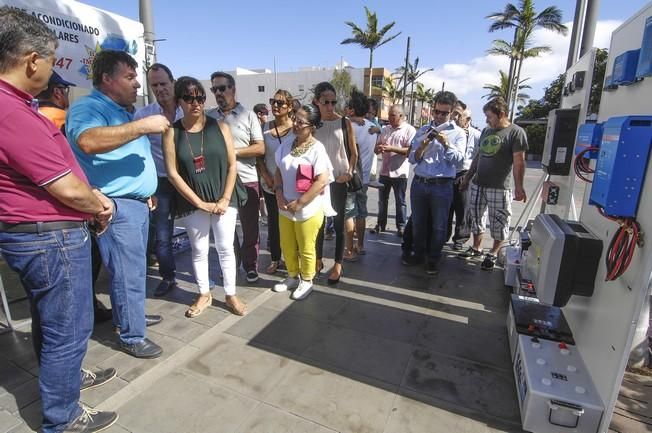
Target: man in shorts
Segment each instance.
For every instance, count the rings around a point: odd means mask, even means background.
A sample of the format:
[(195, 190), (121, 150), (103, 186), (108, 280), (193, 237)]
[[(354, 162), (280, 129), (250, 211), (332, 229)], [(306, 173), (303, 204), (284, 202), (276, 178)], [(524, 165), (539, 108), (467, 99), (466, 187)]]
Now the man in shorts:
[[(461, 189), (466, 189), (472, 179), (469, 211), (472, 219), (473, 246), (458, 255), (462, 260), (482, 256), (481, 246), (485, 227), (481, 222), (484, 213), (488, 207), (489, 222), (493, 245), (480, 266), (484, 270), (493, 270), (499, 250), (509, 234), (511, 211), (511, 200), (526, 202), (526, 195), (523, 185), (525, 169), (525, 152), (528, 148), (526, 132), (521, 128), (509, 121), (507, 103), (501, 98), (494, 98), (483, 107), (488, 126), (482, 133), (479, 143), (479, 149), (469, 170), (461, 182)], [(512, 189), (510, 172), (513, 172), (514, 188)]]

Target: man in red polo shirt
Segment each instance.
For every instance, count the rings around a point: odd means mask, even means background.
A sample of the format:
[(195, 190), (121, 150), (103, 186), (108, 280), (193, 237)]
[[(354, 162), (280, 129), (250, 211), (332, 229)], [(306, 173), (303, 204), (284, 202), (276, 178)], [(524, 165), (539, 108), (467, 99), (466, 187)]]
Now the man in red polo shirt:
[(38, 113), (34, 97), (47, 87), (54, 63), (57, 44), (56, 35), (38, 19), (17, 9), (5, 6), (0, 8), (0, 252), (11, 269), (18, 273), (30, 301), (32, 313), (32, 336), (39, 363), (39, 384), (43, 409), (43, 432), (97, 432), (116, 422), (117, 416), (114, 412), (97, 412), (79, 404), (80, 390), (104, 383), (115, 376), (114, 368), (92, 373), (80, 370), (93, 323), (89, 232), (85, 221), (91, 219), (100, 232), (108, 226), (113, 212), (113, 203), (100, 193), (91, 189), (64, 136), (48, 119)]

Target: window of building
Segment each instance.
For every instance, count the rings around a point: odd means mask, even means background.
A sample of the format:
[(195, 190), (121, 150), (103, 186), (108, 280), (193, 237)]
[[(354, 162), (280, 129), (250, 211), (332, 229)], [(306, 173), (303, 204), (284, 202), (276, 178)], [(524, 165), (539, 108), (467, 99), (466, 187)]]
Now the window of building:
[(258, 86), (258, 91), (262, 93), (263, 92), (265, 92), (265, 86)]
[(372, 86), (382, 88), (383, 86), (383, 76), (372, 76)]
[(298, 89), (299, 92), (303, 92), (305, 89), (304, 85), (303, 84), (299, 84)]

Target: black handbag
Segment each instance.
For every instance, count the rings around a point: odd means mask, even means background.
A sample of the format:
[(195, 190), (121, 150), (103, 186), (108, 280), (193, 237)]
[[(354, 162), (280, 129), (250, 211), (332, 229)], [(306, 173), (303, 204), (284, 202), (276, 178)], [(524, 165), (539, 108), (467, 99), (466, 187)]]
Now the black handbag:
[[(360, 190), (363, 188), (363, 184), (362, 179), (360, 174), (362, 171), (361, 165), (361, 161), (359, 149), (357, 142), (356, 141), (356, 146), (358, 150), (358, 156), (355, 167), (352, 172), (352, 178), (347, 183), (347, 192), (355, 192)], [(350, 161), (349, 138), (348, 129), (348, 125), (345, 117), (342, 117), (342, 121), (343, 141), (346, 155), (348, 160)]]

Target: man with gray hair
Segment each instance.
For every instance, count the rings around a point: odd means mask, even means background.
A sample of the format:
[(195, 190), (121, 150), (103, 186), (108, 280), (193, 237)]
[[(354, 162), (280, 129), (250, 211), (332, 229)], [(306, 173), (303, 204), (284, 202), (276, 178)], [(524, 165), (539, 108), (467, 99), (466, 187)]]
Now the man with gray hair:
[[(465, 133), (466, 139), (463, 165), (456, 173), (453, 200), (448, 218), (447, 239), (450, 239), (452, 233), (453, 249), (458, 250), (462, 250), (464, 245), (470, 238), (470, 224), (465, 222), (465, 216), (468, 216), (466, 210), (468, 206), (467, 191), (460, 191), (459, 186), (463, 177), (468, 171), (476, 151), (481, 132), (475, 128), (471, 126), (471, 111), (467, 108), (463, 108), (459, 105), (457, 105), (453, 111), (452, 117), (456, 124), (462, 128)], [(453, 233), (453, 216), (455, 219), (455, 228)], [(463, 226), (467, 229), (462, 231)], [(462, 102), (458, 100), (458, 104)]]
[(389, 114), (389, 124), (383, 127), (377, 142), (375, 150), (375, 154), (382, 154), (382, 163), (379, 180), (383, 187), (379, 192), (379, 206), (377, 224), (371, 233), (382, 233), (386, 228), (390, 188), (394, 190), (396, 213), (396, 222), (397, 236), (402, 237), (406, 221), (407, 208), (405, 199), (409, 172), (409, 163), (407, 158), (411, 142), (416, 133), (415, 128), (405, 121), (405, 115), (401, 105), (396, 104), (390, 107)]
[(92, 221), (100, 232), (106, 229), (113, 215), (113, 203), (99, 191), (91, 189), (84, 174), (60, 130), (49, 120), (38, 112), (35, 96), (47, 88), (54, 63), (57, 37), (46, 25), (30, 14), (6, 6), (0, 8), (0, 251), (9, 267), (18, 273), (31, 305), (32, 323), (32, 340), (39, 364), (39, 386), (43, 412), (42, 429), (43, 433), (66, 432), (94, 432), (106, 429), (118, 419), (115, 412), (97, 412), (80, 404), (80, 390), (100, 385), (115, 377), (116, 371), (112, 368), (93, 373), (80, 369), (93, 326), (93, 314), (89, 234), (86, 220)]

